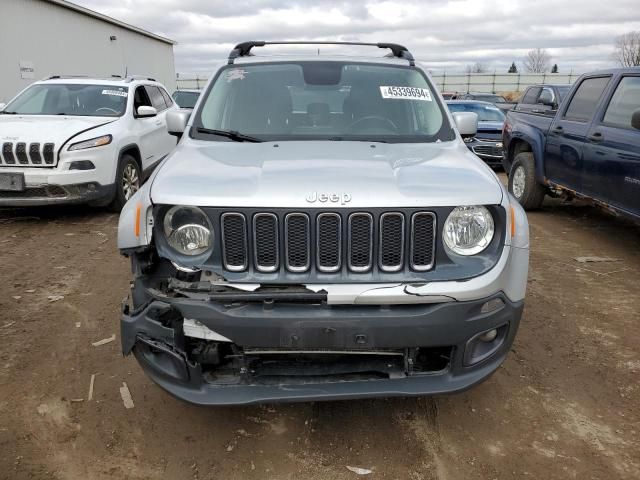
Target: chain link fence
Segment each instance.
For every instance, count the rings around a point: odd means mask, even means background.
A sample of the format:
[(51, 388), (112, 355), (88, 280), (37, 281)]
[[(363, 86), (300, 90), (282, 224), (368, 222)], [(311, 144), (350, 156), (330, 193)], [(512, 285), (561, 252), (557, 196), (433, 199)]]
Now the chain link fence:
[[(441, 91), (462, 93), (475, 92), (489, 93), (520, 92), (531, 85), (543, 83), (566, 84), (572, 84), (581, 74), (571, 72), (567, 74), (557, 73), (549, 73), (533, 74), (529, 73), (521, 74), (517, 73), (511, 74), (488, 73), (460, 74), (450, 74), (444, 72), (440, 73), (432, 73), (432, 77)], [(202, 89), (208, 81), (208, 75), (190, 74), (177, 74), (177, 89)]]
[(521, 92), (529, 86), (536, 84), (546, 83), (559, 84), (571, 84), (581, 75), (571, 72), (567, 74), (553, 73), (542, 73), (538, 74), (528, 73), (522, 74), (516, 73), (510, 74), (488, 73), (460, 74), (450, 74), (444, 73), (432, 73), (432, 77), (442, 92), (454, 92), (463, 93), (474, 92), (491, 93), (514, 92)]

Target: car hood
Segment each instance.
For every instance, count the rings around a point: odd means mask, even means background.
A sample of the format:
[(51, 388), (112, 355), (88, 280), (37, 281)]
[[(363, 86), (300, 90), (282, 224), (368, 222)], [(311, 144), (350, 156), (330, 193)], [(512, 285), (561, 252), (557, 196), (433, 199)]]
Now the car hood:
[(389, 144), (362, 142), (297, 141), (254, 143), (189, 141), (180, 144), (158, 171), (151, 187), (151, 201), (157, 204), (180, 204), (223, 207), (251, 207), (336, 208), (411, 207), (498, 204), (502, 201), (502, 188), (495, 174), (460, 141), (425, 144)]
[(116, 120), (112, 118), (96, 117), (21, 115), (0, 115), (0, 143), (9, 142), (16, 143), (23, 142), (28, 144), (33, 142), (40, 143), (54, 143), (56, 149), (60, 148), (68, 139), (80, 133)]
[(478, 122), (478, 131), (491, 131), (495, 130), (502, 131), (504, 122), (498, 121), (482, 121)]

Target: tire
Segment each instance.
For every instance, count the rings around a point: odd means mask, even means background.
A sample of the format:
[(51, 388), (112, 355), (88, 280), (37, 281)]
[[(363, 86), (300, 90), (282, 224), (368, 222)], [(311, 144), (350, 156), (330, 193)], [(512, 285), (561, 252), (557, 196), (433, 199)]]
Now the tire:
[(116, 173), (115, 186), (115, 195), (113, 200), (109, 206), (109, 210), (116, 212), (120, 212), (127, 201), (142, 185), (142, 178), (140, 166), (134, 157), (128, 154), (124, 154), (120, 159)]
[(508, 188), (510, 193), (515, 197), (525, 210), (535, 210), (540, 208), (543, 202), (546, 192), (546, 188), (538, 183), (535, 176), (535, 162), (532, 152), (521, 152), (515, 157), (509, 173), (509, 179)]

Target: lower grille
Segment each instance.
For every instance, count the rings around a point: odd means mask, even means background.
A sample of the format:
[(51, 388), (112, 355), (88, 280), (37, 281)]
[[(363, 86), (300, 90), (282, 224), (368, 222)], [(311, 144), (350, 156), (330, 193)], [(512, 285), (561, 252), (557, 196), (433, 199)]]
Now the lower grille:
[(482, 145), (473, 147), (473, 152), (479, 155), (489, 156), (494, 157), (502, 157), (503, 153), (503, 149), (498, 147), (487, 145)]
[(33, 198), (62, 198), (67, 196), (68, 192), (63, 187), (52, 185), (53, 186), (39, 187), (29, 187), (20, 191), (0, 191), (0, 198), (10, 199)]
[(294, 273), (303, 273), (313, 270), (328, 274), (346, 271), (365, 274), (374, 270), (379, 272), (392, 273), (408, 269), (415, 271), (428, 271), (434, 267), (435, 259), (436, 216), (433, 212), (420, 211), (411, 213), (395, 212), (385, 212), (373, 214), (368, 212), (320, 212), (316, 213), (294, 212), (277, 213), (267, 212), (224, 212), (220, 217), (223, 267), (228, 271), (239, 272), (253, 268), (262, 273), (272, 273), (282, 269)]
[(24, 142), (12, 143), (14, 142), (5, 142), (1, 145), (0, 152), (0, 166), (5, 166), (16, 165), (34, 167), (52, 167), (55, 163), (55, 147), (53, 143), (43, 143), (35, 142), (28, 144)]

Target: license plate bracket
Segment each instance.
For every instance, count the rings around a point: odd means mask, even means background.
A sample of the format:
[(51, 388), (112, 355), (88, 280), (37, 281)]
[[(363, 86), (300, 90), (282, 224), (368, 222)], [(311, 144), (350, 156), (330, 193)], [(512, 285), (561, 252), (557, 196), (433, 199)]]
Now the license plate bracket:
[(24, 173), (18, 173), (0, 172), (0, 191), (24, 191), (25, 187)]

